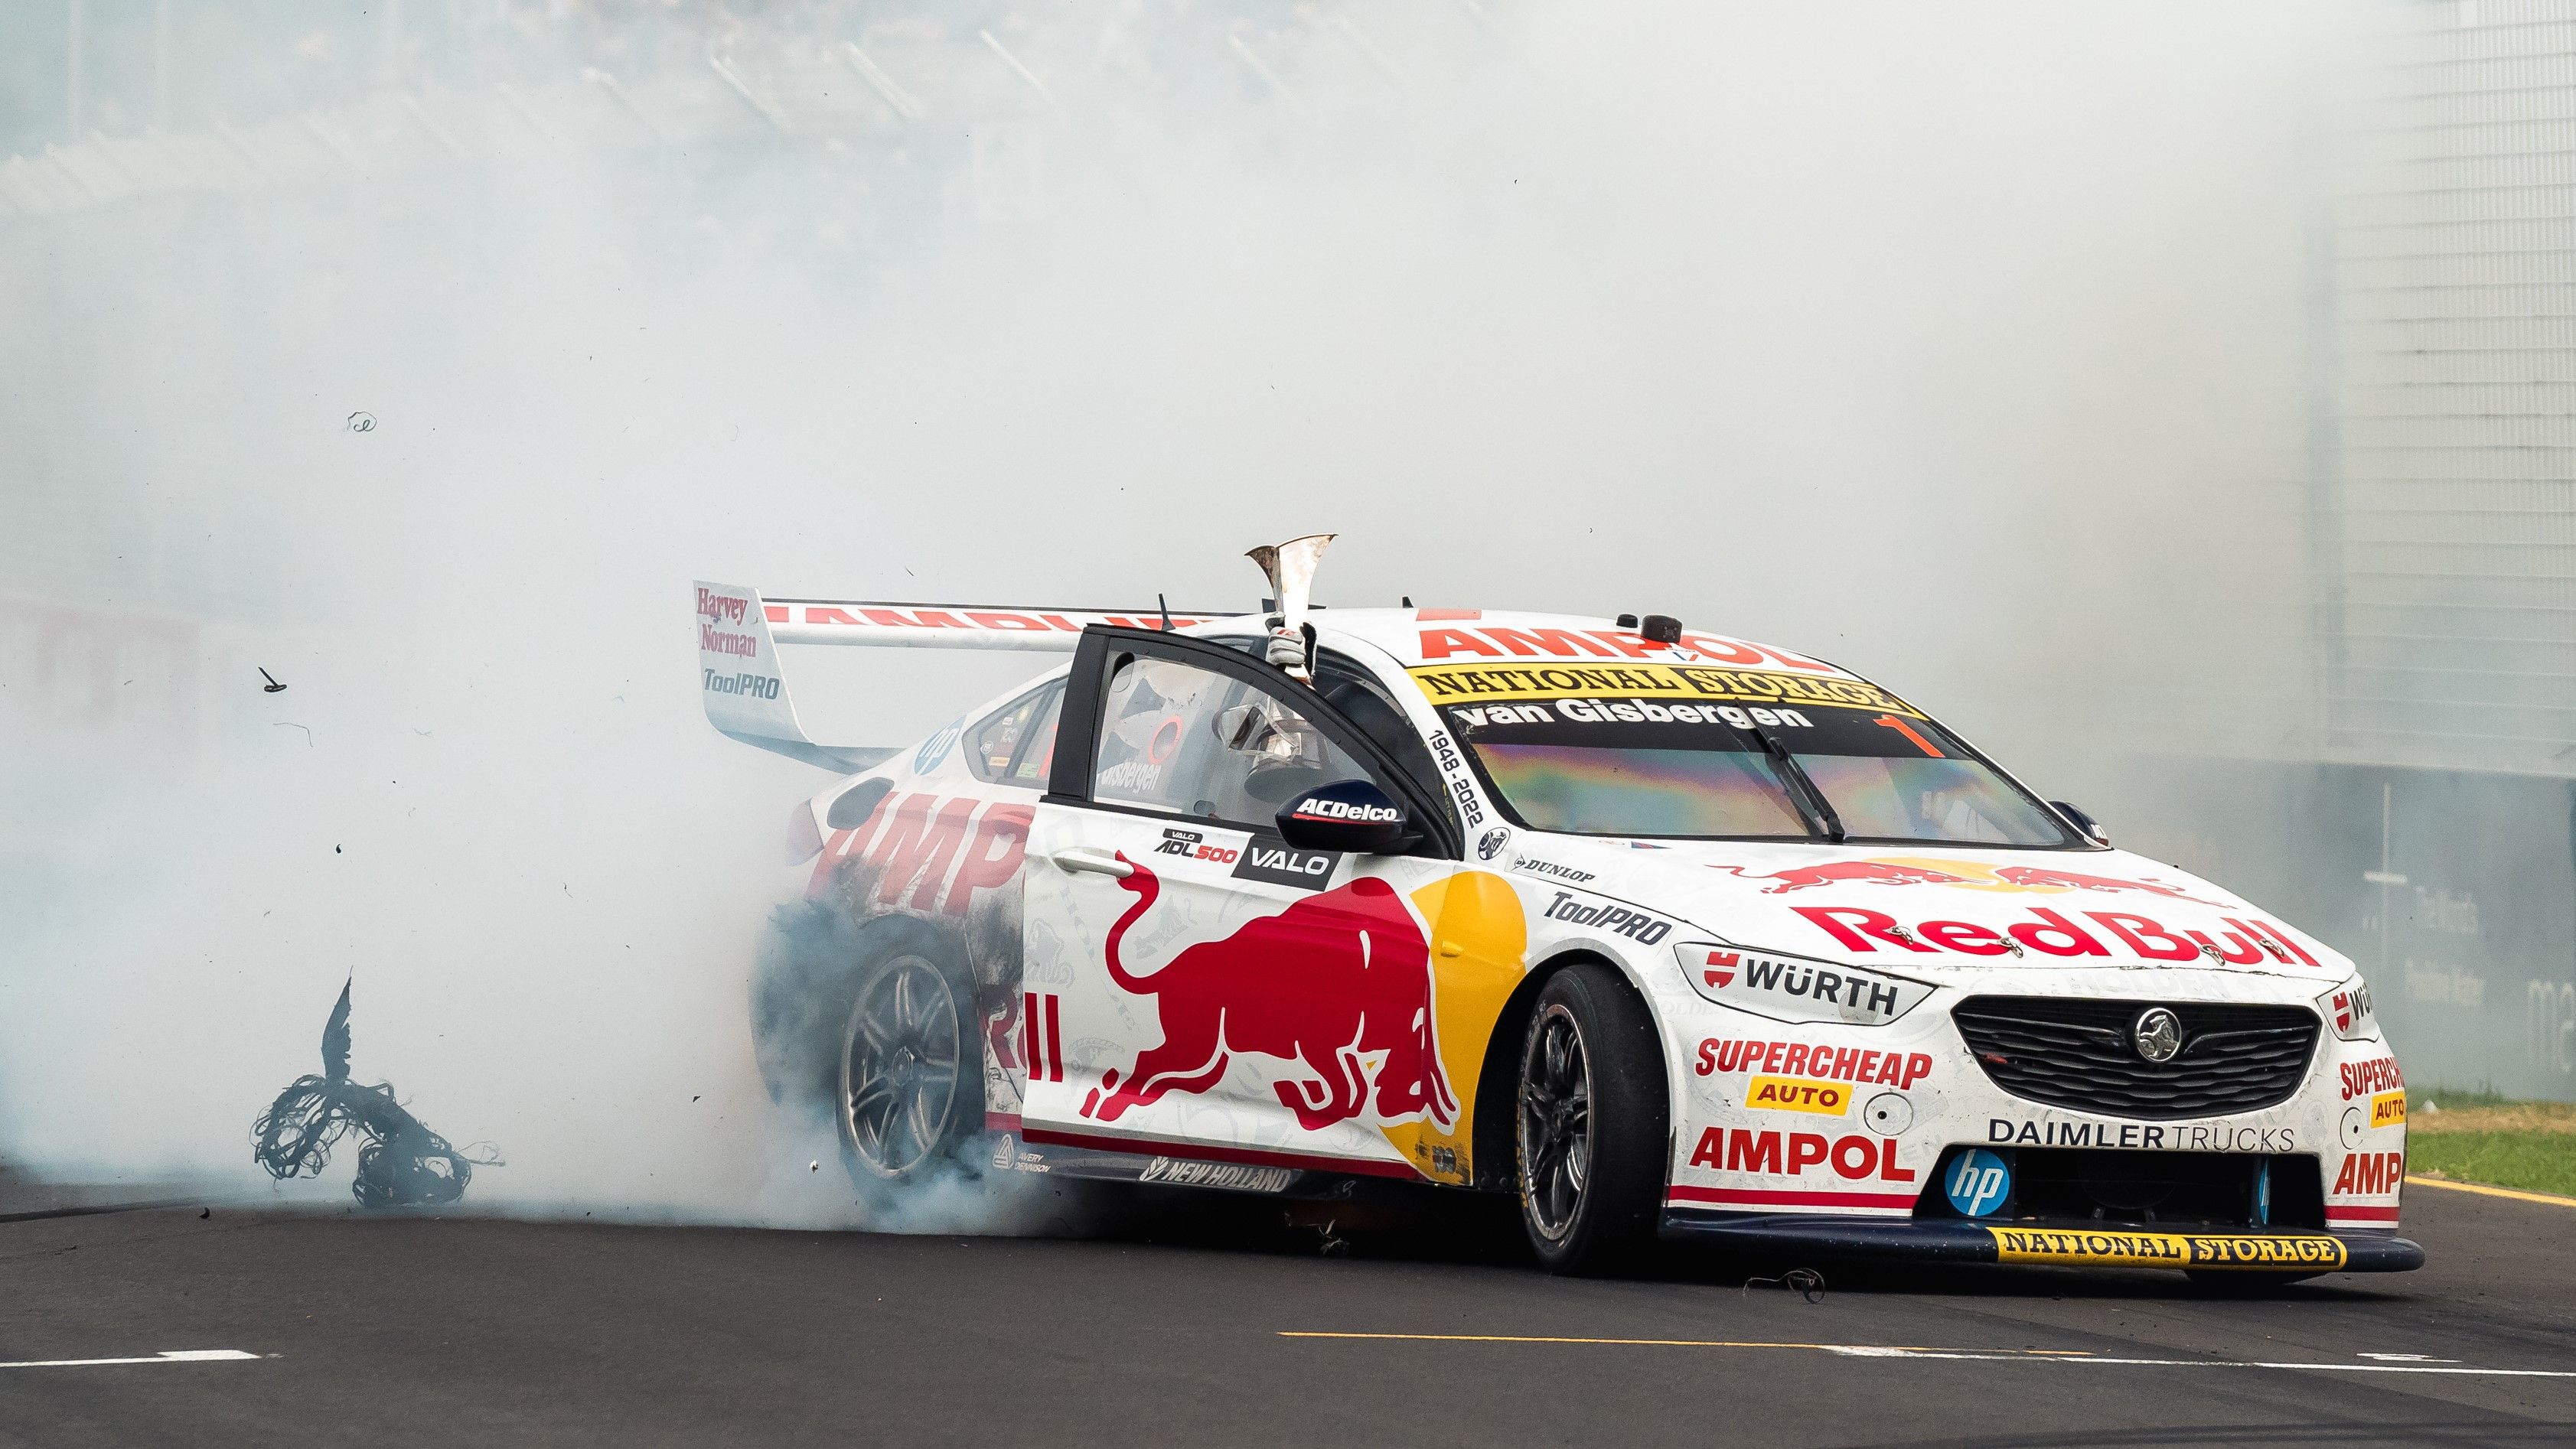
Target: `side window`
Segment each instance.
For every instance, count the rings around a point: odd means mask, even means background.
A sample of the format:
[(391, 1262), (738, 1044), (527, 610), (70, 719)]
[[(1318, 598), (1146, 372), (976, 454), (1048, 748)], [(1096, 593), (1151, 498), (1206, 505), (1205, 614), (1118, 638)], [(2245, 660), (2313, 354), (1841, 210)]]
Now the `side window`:
[(1122, 663), (1108, 683), (1094, 778), (1094, 797), (1105, 803), (1132, 805), (1264, 829), (1290, 795), (1329, 781), (1367, 776), (1367, 770), (1283, 700), (1251, 684), (1178, 661), (1139, 656)]
[(1446, 801), (1437, 768), (1421, 735), (1375, 679), (1361, 665), (1326, 649), (1318, 657), (1315, 686), (1319, 693), (1384, 751), (1419, 786), (1426, 798)]
[(988, 781), (1045, 788), (1062, 700), (1062, 681), (1051, 681), (1017, 699), (975, 727), (971, 737), (968, 763), (976, 775)]

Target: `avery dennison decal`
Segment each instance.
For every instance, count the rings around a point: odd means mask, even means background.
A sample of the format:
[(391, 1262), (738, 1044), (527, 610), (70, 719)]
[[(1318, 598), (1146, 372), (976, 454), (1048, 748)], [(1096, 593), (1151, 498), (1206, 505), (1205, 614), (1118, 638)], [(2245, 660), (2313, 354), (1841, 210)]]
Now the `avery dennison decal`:
[(1895, 713), (1918, 719), (1925, 716), (1900, 699), (1864, 681), (1705, 666), (1634, 663), (1617, 665), (1530, 665), (1468, 664), (1419, 667), (1408, 672), (1434, 705), (1479, 704), (1608, 696), (1622, 700), (1673, 699), (1764, 706), (1834, 706)]
[(2327, 1271), (2343, 1268), (2348, 1258), (2344, 1243), (2330, 1235), (2278, 1234), (2255, 1235), (2140, 1232), (2072, 1231), (1996, 1227), (1987, 1229), (1995, 1241), (1998, 1262), (2016, 1264), (2062, 1264), (2200, 1269), (2254, 1269), (2305, 1268)]

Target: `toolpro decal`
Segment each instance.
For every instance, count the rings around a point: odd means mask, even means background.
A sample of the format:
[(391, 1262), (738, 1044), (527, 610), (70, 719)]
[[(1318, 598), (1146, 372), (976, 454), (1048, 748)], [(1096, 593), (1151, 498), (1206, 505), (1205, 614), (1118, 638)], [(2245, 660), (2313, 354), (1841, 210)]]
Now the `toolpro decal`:
[(1105, 965), (1120, 990), (1154, 999), (1164, 1040), (1138, 1053), (1124, 1071), (1111, 1067), (1079, 1106), (1082, 1116), (1106, 1123), (1173, 1092), (1200, 1095), (1222, 1080), (1231, 1053), (1250, 1053), (1302, 1064), (1312, 1076), (1275, 1083), (1279, 1099), (1310, 1132), (1372, 1112), (1379, 1122), (1420, 1117), (1444, 1127), (1458, 1119), (1458, 1100), (1443, 1070), (1435, 1041), (1434, 980), (1425, 932), (1391, 885), (1369, 876), (1294, 902), (1277, 915), (1254, 918), (1223, 939), (1191, 944), (1150, 974), (1133, 973), (1122, 958), (1125, 938), (1160, 895), (1154, 871), (1121, 855), (1132, 871), (1118, 883), (1137, 897), (1106, 934)]
[(1682, 942), (1673, 946), (1680, 966), (1695, 990), (1705, 998), (1787, 1021), (1837, 1021), (1877, 1025), (1897, 1020), (1930, 995), (1933, 987), (1880, 972), (1707, 942)]
[(1674, 923), (1638, 909), (1610, 902), (1584, 901), (1560, 889), (1543, 913), (1545, 918), (1595, 928), (1649, 945), (1661, 942), (1669, 933)]

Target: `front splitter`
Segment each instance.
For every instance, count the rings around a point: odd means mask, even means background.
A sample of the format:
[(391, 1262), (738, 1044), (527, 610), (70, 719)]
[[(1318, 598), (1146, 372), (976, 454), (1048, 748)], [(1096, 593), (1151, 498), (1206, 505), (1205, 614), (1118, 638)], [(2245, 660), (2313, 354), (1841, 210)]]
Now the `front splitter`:
[(1892, 1261), (2151, 1268), (2279, 1273), (2392, 1272), (2420, 1269), (2426, 1257), (2419, 1244), (2392, 1234), (2330, 1230), (2110, 1228), (2094, 1223), (1979, 1223), (1956, 1219), (1724, 1213), (1668, 1208), (1660, 1224), (1664, 1238), (1746, 1249), (1801, 1250), (1838, 1256)]

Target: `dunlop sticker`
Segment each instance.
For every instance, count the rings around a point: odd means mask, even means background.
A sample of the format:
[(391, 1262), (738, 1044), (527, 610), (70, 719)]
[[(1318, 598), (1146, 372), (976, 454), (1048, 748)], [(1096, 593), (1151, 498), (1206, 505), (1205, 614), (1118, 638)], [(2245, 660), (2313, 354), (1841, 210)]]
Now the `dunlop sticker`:
[(2075, 1231), (1989, 1227), (2001, 1263), (2149, 1267), (2189, 1269), (2216, 1268), (2337, 1270), (2347, 1263), (2346, 1245), (2330, 1235), (2250, 1235)]
[(1759, 705), (1828, 706), (1885, 711), (1919, 719), (1925, 716), (1903, 701), (1865, 681), (1821, 678), (1744, 669), (1636, 663), (1616, 665), (1519, 665), (1467, 664), (1418, 667), (1408, 671), (1434, 705), (1483, 701), (1503, 702), (1597, 696), (1702, 700)]
[(1851, 1100), (1851, 1087), (1847, 1083), (1773, 1076), (1754, 1076), (1747, 1085), (1745, 1103), (1746, 1107), (1792, 1111), (1835, 1116), (1847, 1115)]
[(2406, 1093), (2401, 1089), (2374, 1094), (2370, 1100), (2370, 1127), (2377, 1128), (2403, 1124), (2406, 1120)]

